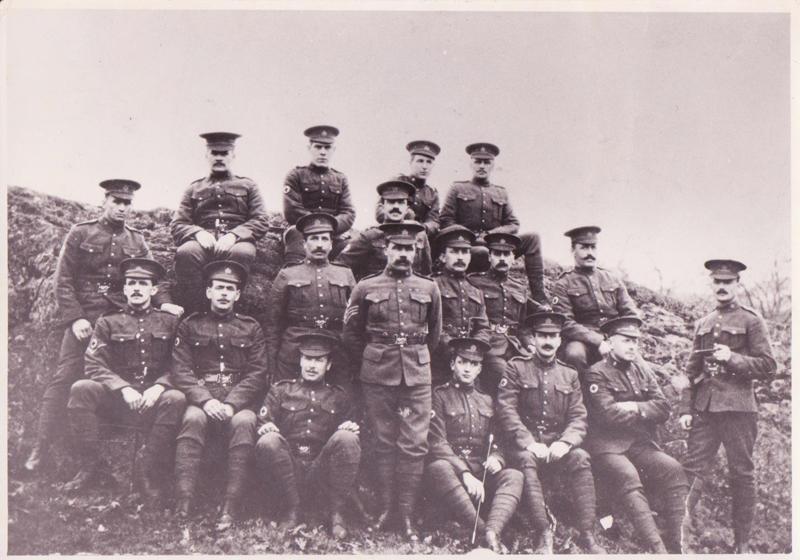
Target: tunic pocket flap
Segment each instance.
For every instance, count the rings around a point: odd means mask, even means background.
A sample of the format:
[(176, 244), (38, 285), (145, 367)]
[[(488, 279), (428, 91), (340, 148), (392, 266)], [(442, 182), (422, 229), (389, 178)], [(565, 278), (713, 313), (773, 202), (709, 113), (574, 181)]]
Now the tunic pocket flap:
[(141, 247), (123, 246), (122, 251), (126, 256), (133, 257), (142, 257), (147, 253), (147, 249), (145, 247)]
[(294, 279), (289, 281), (288, 280), (287, 284), (292, 287), (298, 288), (308, 286), (312, 285), (310, 280), (300, 279)]
[(467, 295), (469, 299), (478, 304), (482, 304), (481, 298), (479, 293), (471, 293)]
[(113, 342), (128, 342), (133, 341), (136, 337), (136, 333), (127, 334), (129, 333), (114, 333), (110, 335)]
[(539, 387), (540, 383), (538, 378), (533, 377), (529, 379), (524, 379), (520, 381), (520, 386), (524, 389), (535, 389)]
[(171, 333), (167, 332), (160, 333), (156, 332), (153, 332), (152, 335), (153, 338), (161, 340), (169, 340), (171, 337)]
[(81, 249), (91, 253), (99, 253), (103, 251), (105, 245), (94, 242), (88, 241), (83, 241), (80, 245)]
[(418, 362), (421, 365), (430, 364), (430, 353), (428, 348), (429, 347), (425, 346), (417, 350)]
[(209, 336), (198, 336), (196, 335), (191, 337), (187, 341), (189, 345), (194, 346), (206, 346), (210, 343), (211, 337)]
[(431, 295), (427, 294), (415, 292), (411, 292), (409, 296), (411, 300), (421, 303), (426, 304), (431, 302)]
[(570, 296), (577, 297), (582, 296), (588, 294), (588, 289), (584, 288), (572, 288), (567, 290), (568, 295)]
[(309, 403), (306, 400), (297, 398), (291, 398), (281, 402), (281, 408), (291, 413), (304, 410), (307, 408)]
[(234, 196), (240, 197), (244, 197), (247, 195), (248, 191), (247, 187), (235, 185), (229, 185), (224, 187), (224, 191), (228, 194)]
[(555, 384), (555, 390), (561, 393), (566, 394), (571, 394), (574, 390), (574, 389), (571, 385), (565, 384)]
[(740, 327), (731, 325), (725, 325), (720, 328), (722, 332), (724, 332), (735, 335), (742, 335), (746, 334), (746, 330), (744, 327)]
[(369, 344), (365, 349), (363, 353), (363, 358), (364, 360), (377, 363), (380, 362), (384, 352), (385, 351)]
[(390, 295), (388, 291), (383, 291), (381, 292), (371, 292), (365, 295), (366, 300), (372, 303), (379, 303), (388, 300)]
[(522, 304), (526, 303), (526, 299), (525, 294), (521, 293), (513, 292), (510, 294), (512, 298), (513, 299), (519, 303)]
[(459, 200), (468, 201), (470, 201), (475, 200), (476, 196), (474, 194), (466, 193), (461, 193), (456, 195)]
[(250, 338), (240, 337), (233, 337), (231, 340), (231, 346), (238, 348), (247, 348), (253, 346), (253, 342)]

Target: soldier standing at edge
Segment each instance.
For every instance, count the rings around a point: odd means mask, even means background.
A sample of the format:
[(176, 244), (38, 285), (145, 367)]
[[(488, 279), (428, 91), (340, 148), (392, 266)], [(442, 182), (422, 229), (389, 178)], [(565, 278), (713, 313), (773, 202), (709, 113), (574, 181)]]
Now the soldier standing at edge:
[(186, 303), (187, 310), (198, 312), (206, 303), (202, 288), (202, 271), (205, 264), (212, 260), (233, 260), (248, 269), (256, 254), (256, 242), (266, 233), (268, 226), (266, 211), (257, 185), (250, 178), (233, 175), (231, 165), (235, 156), (234, 143), (241, 135), (225, 132), (212, 132), (199, 135), (207, 141), (207, 157), (211, 170), (208, 176), (193, 182), (186, 190), (170, 225), (170, 230), (177, 248), (175, 256), (175, 271), (177, 283)]
[[(471, 271), (480, 272), (485, 271), (488, 252), (486, 248), (485, 236), (490, 233), (501, 233), (514, 234), (518, 232), (520, 223), (513, 211), (505, 188), (491, 183), (490, 178), (494, 165), (494, 159), (501, 153), (498, 147), (489, 143), (474, 143), (465, 148), (472, 161), (473, 177), (470, 181), (454, 182), (448, 193), (440, 215), (440, 224), (442, 228), (455, 224), (463, 225), (477, 234), (478, 238), (474, 247)], [(515, 258), (524, 255), (525, 266), (530, 292), (534, 300), (543, 305), (547, 300), (544, 287), (544, 272), (540, 236), (536, 233), (526, 233), (519, 236), (520, 242), (514, 252)]]
[(328, 213), (334, 216), (337, 223), (330, 257), (332, 261), (341, 251), (346, 243), (345, 236), (354, 223), (356, 213), (351, 198), (348, 181), (345, 175), (330, 166), (330, 160), (336, 148), (335, 141), (340, 131), (334, 126), (320, 125), (307, 128), (303, 133), (309, 140), (308, 148), (311, 158), (310, 164), (306, 166), (298, 166), (289, 172), (284, 182), (283, 195), (284, 216), (290, 227), (284, 232), (284, 259), (286, 263), (302, 262), (304, 258), (303, 237), (294, 226), (301, 217), (312, 212)]
[(385, 224), (387, 239), (387, 266), (382, 273), (367, 277), (356, 285), (345, 314), (343, 340), (354, 360), (361, 360), (360, 381), (366, 405), (366, 414), (376, 438), (375, 450), (381, 512), (376, 526), (380, 531), (387, 528), (396, 491), (399, 514), (404, 534), (411, 540), (418, 539), (412, 518), (423, 471), (431, 409), (431, 353), (437, 348), (441, 331), (441, 303), (439, 289), (431, 279), (414, 273), (411, 266), (417, 236), (423, 229), (420, 224), (413, 223)]
[[(66, 326), (62, 340), (56, 370), (48, 382), (43, 396), (39, 415), (36, 440), (24, 467), (27, 472), (37, 472), (48, 455), (49, 446), (64, 416), (71, 385), (84, 376), (84, 353), (91, 337), (95, 321), (104, 313), (118, 308), (123, 301), (119, 263), (128, 257), (153, 257), (142, 233), (125, 223), (134, 194), (141, 186), (138, 182), (122, 179), (111, 179), (99, 183), (105, 194), (101, 217), (73, 225), (62, 247), (55, 275), (55, 292), (59, 323)], [(182, 308), (171, 303), (168, 286), (161, 284), (153, 302), (163, 310), (179, 316), (184, 312)]]
[(693, 351), (686, 367), (691, 384), (682, 394), (679, 424), (688, 431), (687, 454), (683, 462), (691, 485), (687, 503), (688, 517), (701, 496), (703, 479), (709, 475), (720, 444), (724, 446), (730, 475), (736, 553), (749, 553), (749, 540), (756, 504), (753, 453), (757, 432), (757, 407), (752, 380), (767, 378), (775, 373), (777, 366), (772, 354), (767, 328), (762, 318), (753, 310), (739, 303), (736, 294), (741, 272), (747, 268), (743, 263), (733, 260), (708, 260), (704, 267), (711, 271), (712, 287), (717, 303), (715, 310), (698, 321), (694, 337)]

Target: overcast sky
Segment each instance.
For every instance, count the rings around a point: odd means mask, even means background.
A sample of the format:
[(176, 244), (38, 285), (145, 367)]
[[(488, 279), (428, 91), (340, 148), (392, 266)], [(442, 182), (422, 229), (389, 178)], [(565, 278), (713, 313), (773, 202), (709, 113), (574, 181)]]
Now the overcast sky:
[(270, 209), (279, 211), (284, 176), (293, 166), (307, 164), (305, 127), (331, 123), (342, 130), (333, 166), (348, 175), (358, 211), (357, 227), (372, 224), (376, 184), (407, 166), (406, 142), (421, 137), (443, 146), (431, 179), (443, 199), (452, 181), (470, 178), (466, 144), (485, 140), (500, 146), (493, 182), (506, 186), (523, 230), (541, 233), (545, 256), (565, 264), (572, 262), (565, 230), (584, 223), (602, 226), (600, 261), (610, 268), (622, 266), (633, 278), (658, 289), (660, 269), (664, 285), (680, 292), (704, 290), (706, 276), (701, 263), (711, 257), (735, 257), (750, 265), (749, 281), (766, 275), (774, 260), (790, 257), (790, 182), (789, 15), (773, 14), (579, 14), (575, 13), (104, 11), (16, 12), (9, 17), (7, 38), (8, 148), (7, 183), (93, 203), (101, 199), (98, 181), (113, 177), (133, 178), (144, 184), (134, 206), (174, 208), (187, 184), (207, 173), (201, 131), (226, 130), (241, 133), (234, 170), (257, 181)]

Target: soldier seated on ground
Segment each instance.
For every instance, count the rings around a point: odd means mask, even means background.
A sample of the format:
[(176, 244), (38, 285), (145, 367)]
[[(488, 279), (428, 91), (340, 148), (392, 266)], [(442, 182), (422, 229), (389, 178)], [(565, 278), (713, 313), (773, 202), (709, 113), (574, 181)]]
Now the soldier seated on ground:
[(174, 365), (173, 384), (186, 394), (188, 403), (177, 438), (175, 468), (176, 476), (177, 512), (182, 519), (189, 515), (207, 435), (227, 440), (227, 480), (224, 502), (217, 525), (217, 530), (227, 530), (232, 524), (246, 487), (248, 470), (255, 441), (256, 416), (253, 408), (263, 395), (267, 380), (265, 343), (261, 328), (254, 318), (234, 312), (235, 304), (239, 299), (247, 277), (247, 270), (235, 261), (217, 261), (207, 264), (203, 272), (207, 283), (206, 295), (210, 302), (210, 311), (192, 314), (180, 324), (173, 352)]
[(522, 471), (524, 478), (524, 499), (527, 517), (538, 534), (537, 553), (553, 554), (553, 535), (546, 509), (542, 485), (545, 476), (555, 475), (568, 482), (577, 527), (580, 532), (578, 541), (586, 553), (603, 555), (606, 551), (596, 542), (594, 534), (596, 515), (595, 487), (592, 475), (589, 454), (580, 447), (587, 430), (587, 413), (582, 398), (577, 371), (556, 359), (556, 351), (560, 343), (560, 333), (565, 317), (559, 313), (538, 312), (525, 319), (534, 336), (534, 355), (510, 359), (498, 391), (497, 408), (500, 427), (508, 443), (510, 464)]
[(125, 307), (105, 314), (98, 319), (85, 356), (85, 379), (78, 380), (71, 387), (68, 405), (69, 420), (77, 445), (78, 456), (81, 466), (76, 476), (63, 486), (66, 492), (81, 489), (93, 481), (101, 466), (98, 438), (98, 425), (101, 419), (126, 423), (148, 432), (145, 445), (139, 452), (142, 457), (138, 471), (138, 489), (148, 501), (157, 505), (161, 497), (160, 482), (172, 466), (175, 436), (186, 405), (184, 394), (171, 388), (166, 375), (171, 367), (171, 351), (179, 317), (152, 307), (151, 300), (158, 290), (155, 283), (165, 275), (163, 267), (156, 261), (145, 258), (130, 258), (119, 263), (120, 274), (124, 279), (123, 292), (128, 303)]
[[(452, 380), (433, 389), (432, 416), (428, 438), (429, 446), (425, 476), (429, 494), (433, 501), (462, 525), (471, 529), (477, 518), (477, 533), (492, 551), (501, 552), (500, 535), (517, 508), (522, 491), (523, 481), (522, 474), (517, 470), (505, 467), (505, 460), (499, 446), (492, 442), (494, 409), (492, 398), (475, 387), (475, 381), (480, 373), (484, 355), (489, 349), (489, 344), (484, 340), (476, 338), (455, 338), (450, 340)], [(489, 502), (488, 515), (485, 507), (482, 512), (486, 518), (486, 522), (478, 516), (476, 509), (485, 501)]]
[(359, 425), (352, 421), (353, 407), (347, 392), (340, 386), (329, 384), (325, 379), (332, 366), (332, 352), (340, 342), (337, 337), (324, 330), (307, 333), (299, 337), (299, 379), (283, 380), (273, 385), (266, 397), (258, 415), (260, 425), (257, 432), (256, 457), (260, 475), (283, 496), (287, 510), (281, 529), (285, 531), (296, 527), (300, 518), (301, 488), (315, 510), (320, 506), (319, 498), (322, 492), (327, 492), (330, 499), (330, 530), (335, 539), (344, 539), (347, 535), (343, 514), (344, 504), (356, 489), (355, 482), (361, 456), (359, 437)]

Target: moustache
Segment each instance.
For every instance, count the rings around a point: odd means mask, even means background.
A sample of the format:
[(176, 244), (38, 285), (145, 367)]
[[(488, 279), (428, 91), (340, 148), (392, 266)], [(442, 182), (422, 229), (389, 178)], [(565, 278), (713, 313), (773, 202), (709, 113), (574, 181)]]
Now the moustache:
[(461, 260), (454, 262), (454, 266), (466, 266), (466, 263), (463, 261), (459, 261)]
[(727, 290), (721, 289), (720, 289), (715, 292), (719, 295), (726, 295), (728, 294)]
[(546, 350), (551, 350), (555, 349), (555, 347), (551, 345), (545, 345), (541, 347), (543, 348), (541, 349)]

